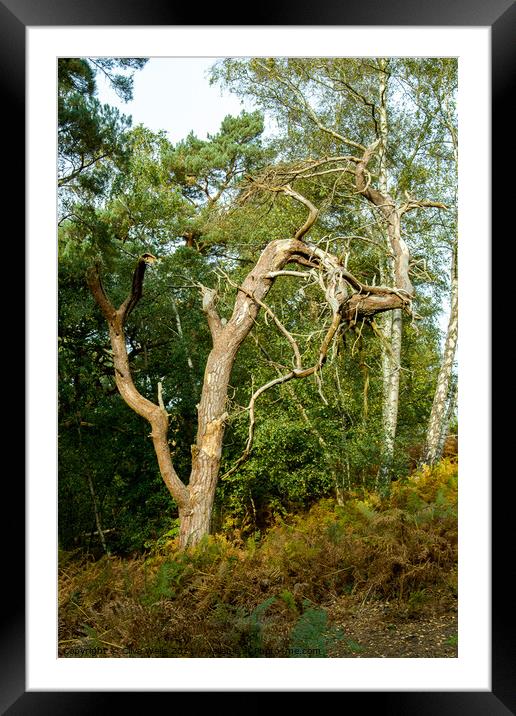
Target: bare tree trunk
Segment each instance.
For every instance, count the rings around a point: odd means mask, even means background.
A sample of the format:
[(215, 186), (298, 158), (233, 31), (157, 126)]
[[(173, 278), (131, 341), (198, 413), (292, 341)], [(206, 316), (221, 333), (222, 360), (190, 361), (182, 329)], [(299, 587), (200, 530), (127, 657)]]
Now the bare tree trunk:
[(232, 349), (227, 346), (225, 334), (222, 330), (214, 340), (214, 346), (208, 358), (205, 372), (201, 399), (198, 405), (198, 427), (196, 444), (192, 446), (192, 465), (188, 488), (189, 494), (188, 504), (180, 516), (180, 545), (185, 546), (195, 544), (205, 535), (210, 532), (211, 515), (219, 471), (225, 426), (228, 415), (225, 410), (230, 376), (239, 345), (234, 345)]
[[(382, 461), (377, 477), (377, 487), (382, 491), (389, 483), (397, 429), (399, 397), (399, 381), (402, 340), (402, 313), (400, 309), (384, 315), (381, 328), (387, 342), (382, 347), (383, 406), (383, 440)], [(382, 57), (379, 61), (380, 72), (379, 93), (379, 119), (380, 153), (379, 190), (383, 196), (388, 197), (388, 173), (387, 166), (388, 126), (386, 97), (388, 81), (388, 60)], [(399, 219), (393, 221), (389, 216), (386, 240), (388, 250), (392, 253), (393, 241), (399, 245), (401, 235)], [(388, 282), (397, 287), (394, 259), (388, 258), (389, 274)]]
[(438, 376), (427, 432), (424, 460), (427, 464), (433, 464), (440, 459), (444, 442), (441, 438), (446, 431), (445, 425), (448, 419), (448, 402), (458, 335), (458, 286), (457, 263), (457, 247), (455, 246), (452, 264), (451, 291), (451, 307), (442, 363)]
[(397, 429), (399, 398), (400, 368), (402, 341), (402, 311), (397, 309), (386, 316), (391, 320), (389, 339), (389, 349), (383, 347), (382, 359), (383, 379), (383, 449), (382, 464), (378, 473), (377, 486), (381, 491), (389, 484)]
[(447, 439), (449, 435), (449, 428), (457, 406), (458, 392), (458, 385), (456, 381), (452, 386), (447, 403), (446, 415), (443, 422), (437, 451), (438, 459), (440, 459), (443, 455)]
[(97, 530), (104, 552), (109, 555), (109, 551), (106, 542), (104, 532), (102, 528), (101, 523), (96, 494), (94, 490), (93, 482), (89, 473), (88, 472), (87, 479), (89, 488), (92, 499), (94, 513)]

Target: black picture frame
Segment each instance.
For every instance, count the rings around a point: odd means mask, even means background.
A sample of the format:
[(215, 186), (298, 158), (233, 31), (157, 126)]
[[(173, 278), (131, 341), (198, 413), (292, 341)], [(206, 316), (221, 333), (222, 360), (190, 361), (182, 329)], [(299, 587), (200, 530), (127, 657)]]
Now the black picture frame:
[[(115, 25), (119, 26), (198, 25), (200, 11), (204, 26), (231, 25), (321, 26), (325, 25), (368, 26), (490, 26), (492, 42), (492, 154), (497, 186), (502, 185), (501, 174), (513, 165), (507, 155), (513, 150), (506, 141), (513, 131), (508, 101), (513, 92), (516, 27), (516, 8), (512, 0), (434, 0), (425, 3), (412, 0), (362, 0), (349, 4), (342, 0), (320, 0), (315, 4), (300, 0), (282, 0), (275, 3), (261, 2), (246, 19), (233, 22), (220, 15), (220, 6), (190, 8), (154, 0), (88, 0), (0, 0), (0, 79), (9, 143), (16, 148), (14, 161), (10, 162), (3, 198), (10, 212), (17, 210), (16, 236), (10, 235), (19, 264), (21, 220), (25, 213), (24, 195), (25, 95), (25, 29), (33, 26)], [(513, 543), (512, 518), (514, 507), (506, 498), (504, 479), (492, 480), (492, 556), (493, 576), (492, 607), (492, 692), (346, 692), (342, 706), (349, 710), (351, 697), (362, 711), (365, 707), (386, 715), (464, 714), (468, 716), (516, 713), (514, 615), (513, 596), (505, 581), (513, 559), (507, 546)], [(121, 692), (83, 692), (25, 691), (25, 629), (24, 546), (22, 526), (25, 520), (24, 482), (11, 479), (8, 510), (4, 508), (4, 606), (0, 621), (0, 711), (11, 715), (40, 713), (61, 714), (103, 713), (120, 707)], [(505, 236), (506, 193), (492, 191), (493, 236)], [(148, 707), (149, 692), (130, 692), (131, 705)], [(491, 455), (502, 439), (493, 433)], [(490, 287), (483, 287), (482, 300), (489, 300)], [(20, 401), (19, 386), (16, 399)]]

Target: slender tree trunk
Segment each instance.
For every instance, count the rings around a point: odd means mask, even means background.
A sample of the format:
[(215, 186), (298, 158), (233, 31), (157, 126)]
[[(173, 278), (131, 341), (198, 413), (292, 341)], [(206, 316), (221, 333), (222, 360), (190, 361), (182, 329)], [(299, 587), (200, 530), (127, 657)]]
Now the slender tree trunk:
[(389, 484), (397, 430), (399, 399), (400, 371), (402, 340), (402, 312), (398, 309), (387, 315), (391, 320), (390, 331), (388, 339), (389, 343), (389, 350), (385, 347), (383, 348), (382, 359), (383, 381), (383, 449), (382, 464), (379, 471), (377, 483), (380, 490), (385, 490)]
[(98, 511), (98, 506), (96, 494), (94, 489), (93, 482), (89, 473), (88, 472), (87, 479), (89, 488), (92, 499), (95, 521), (98, 533), (104, 552), (109, 555), (109, 551), (106, 542), (104, 532), (102, 528), (99, 510)]
[(456, 381), (452, 386), (448, 400), (447, 407), (446, 416), (443, 423), (439, 440), (437, 455), (438, 453), (438, 460), (443, 456), (446, 440), (449, 434), (449, 428), (457, 406), (458, 392), (458, 385)]
[[(385, 314), (381, 323), (381, 328), (387, 342), (382, 348), (383, 410), (383, 439), (382, 462), (377, 477), (377, 488), (383, 490), (389, 485), (397, 428), (399, 397), (399, 381), (403, 325), (401, 309)], [(379, 62), (380, 69), (379, 100), (380, 169), (379, 174), (379, 190), (384, 197), (388, 197), (388, 170), (387, 166), (388, 126), (386, 97), (388, 78), (388, 61), (382, 57)], [(401, 235), (399, 219), (388, 217), (386, 243), (389, 253), (393, 248), (393, 239), (399, 243)], [(389, 258), (388, 263), (389, 275), (387, 283), (398, 286), (393, 258)], [(396, 208), (392, 207), (393, 215)]]
[(452, 375), (458, 335), (458, 287), (457, 264), (457, 247), (455, 247), (452, 265), (451, 290), (451, 308), (441, 367), (438, 376), (427, 432), (424, 460), (427, 464), (433, 464), (441, 458), (444, 441), (441, 436), (446, 432), (446, 424), (449, 418), (447, 409), (449, 402), (450, 386)]

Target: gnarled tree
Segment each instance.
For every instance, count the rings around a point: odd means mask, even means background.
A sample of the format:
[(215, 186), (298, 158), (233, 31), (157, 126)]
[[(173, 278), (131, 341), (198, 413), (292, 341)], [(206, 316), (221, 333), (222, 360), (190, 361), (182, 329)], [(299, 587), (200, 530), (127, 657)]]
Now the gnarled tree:
[[(442, 263), (439, 247), (447, 243), (453, 212), (411, 210), (442, 204), (412, 199), (429, 196), (453, 207), (446, 146), (430, 85), (439, 89), (446, 62), (324, 58), (257, 58), (233, 64), (243, 94), (256, 98), (285, 131), (264, 147), (259, 136), (264, 123), (257, 114), (225, 119), (220, 133), (203, 142), (191, 135), (173, 148), (163, 136), (141, 127), (120, 133), (121, 159), (99, 151), (94, 162), (76, 160), (82, 149), (59, 135), (64, 161), (80, 174), (60, 183), (60, 261), (65, 301), (81, 308), (66, 315), (63, 348), (63, 393), (71, 393), (62, 417), (81, 420), (85, 385), (91, 386), (90, 413), (108, 453), (125, 457), (97, 463), (111, 501), (99, 504), (104, 517), (114, 504), (141, 517), (145, 536), (153, 534), (179, 507), (182, 544), (194, 543), (208, 529), (218, 471), (238, 473), (220, 485), (221, 507), (212, 524), (222, 523), (235, 495), (256, 522), (271, 495), (283, 503), (310, 498), (332, 487), (350, 488), (358, 483), (387, 486), (393, 471), (403, 467), (405, 445), (422, 438), (433, 396), (428, 377), (437, 377), (437, 332), (434, 325)], [(154, 491), (148, 512), (140, 506), (157, 476), (153, 456), (128, 437), (122, 449), (112, 450), (112, 416), (126, 412), (117, 390), (135, 413), (129, 421), (135, 436), (141, 425), (136, 414), (148, 420), (161, 474), (174, 500), (168, 512), (166, 490)], [(401, 321), (403, 310), (411, 313), (413, 300), (423, 318), (419, 331)], [(82, 295), (84, 267), (90, 265), (88, 283), (102, 311), (91, 311), (92, 301)], [(269, 449), (282, 442), (292, 447), (285, 460), (268, 461)], [(208, 288), (213, 270), (225, 279), (228, 290)], [(206, 322), (190, 289), (200, 287)], [(103, 315), (108, 325), (113, 350), (107, 351)], [(380, 340), (366, 341), (368, 322)], [(270, 390), (287, 399), (282, 403), (266, 393)], [(246, 339), (251, 331), (260, 352)], [(120, 526), (130, 523), (116, 510)], [(398, 389), (403, 395), (397, 420)], [(390, 471), (388, 452), (395, 454)], [(154, 262), (151, 276), (144, 272)], [(134, 449), (132, 464), (126, 457)]]
[[(427, 219), (403, 220), (408, 211), (421, 207), (442, 207), (452, 197), (442, 187), (449, 182), (448, 177), (438, 178), (442, 165), (449, 160), (447, 148), (448, 141), (446, 125), (453, 121), (453, 111), (446, 117), (440, 110), (437, 96), (444, 86), (449, 87), (450, 101), (453, 106), (453, 82), (456, 66), (453, 60), (434, 61), (386, 58), (251, 58), (221, 60), (213, 70), (214, 78), (242, 96), (253, 96), (263, 107), (276, 113), (283, 129), (283, 152), (291, 157), (308, 150), (320, 157), (340, 153), (343, 146), (363, 155), (357, 159), (356, 172), (355, 216), (358, 227), (349, 233), (367, 234), (383, 249), (378, 257), (380, 281), (412, 296), (413, 288), (409, 273), (415, 278), (415, 267), (409, 255), (409, 243), (422, 256), (421, 246), (424, 242), (426, 254), (435, 255), (439, 241), (434, 227), (418, 236), (413, 226), (438, 224), (443, 221), (436, 211)], [(397, 434), (401, 369), (408, 367), (402, 364), (402, 345), (405, 335), (401, 312), (394, 309), (377, 322), (381, 337), (383, 398), (382, 433), (382, 463), (377, 475), (377, 487), (384, 490), (390, 482)], [(343, 205), (337, 202), (343, 186), (336, 186), (330, 192), (333, 215), (329, 231), (340, 223)], [(445, 197), (445, 201), (414, 201), (407, 190), (420, 196)], [(320, 177), (336, 170), (328, 165), (317, 170)], [(360, 202), (361, 195), (369, 202)]]
[[(284, 181), (280, 186), (255, 183), (259, 188), (281, 193), (293, 198), (309, 209), (308, 217), (290, 239), (273, 240), (265, 247), (255, 265), (238, 288), (231, 317), (225, 323), (221, 319), (216, 308), (217, 294), (213, 289), (201, 286), (203, 308), (212, 336), (212, 347), (207, 360), (198, 412), (197, 437), (192, 449), (191, 471), (188, 485), (181, 481), (174, 467), (168, 443), (168, 416), (161, 393), (161, 385), (157, 386), (157, 403), (150, 401), (139, 392), (132, 379), (127, 350), (124, 328), (126, 320), (141, 298), (146, 267), (155, 262), (155, 257), (148, 253), (141, 255), (134, 272), (131, 289), (123, 303), (116, 309), (104, 291), (98, 264), (90, 269), (87, 275), (88, 285), (108, 324), (117, 388), (128, 406), (150, 423), (152, 440), (163, 480), (178, 506), (180, 522), (180, 544), (184, 547), (195, 544), (210, 531), (210, 520), (219, 472), (227, 413), (228, 387), (233, 366), (239, 349), (253, 327), (260, 309), (267, 311), (291, 346), (294, 366), (288, 372), (269, 382), (254, 392), (249, 405), (250, 423), (249, 438), (239, 465), (251, 452), (254, 423), (254, 404), (259, 395), (276, 385), (315, 374), (322, 369), (330, 346), (342, 323), (355, 324), (359, 321), (370, 320), (375, 314), (396, 309), (411, 310), (410, 283), (406, 274), (408, 262), (400, 259), (398, 268), (400, 287), (366, 285), (348, 271), (340, 258), (305, 239), (317, 219), (318, 211), (314, 204)], [(331, 319), (324, 332), (315, 364), (304, 367), (296, 341), (264, 302), (273, 284), (282, 275), (297, 276), (302, 279), (317, 277), (330, 310)], [(346, 158), (346, 162), (356, 166), (357, 189), (373, 201), (377, 199), (365, 178), (367, 161), (374, 151), (373, 145), (365, 151), (363, 158)], [(290, 264), (298, 264), (299, 270), (293, 271), (286, 268)]]

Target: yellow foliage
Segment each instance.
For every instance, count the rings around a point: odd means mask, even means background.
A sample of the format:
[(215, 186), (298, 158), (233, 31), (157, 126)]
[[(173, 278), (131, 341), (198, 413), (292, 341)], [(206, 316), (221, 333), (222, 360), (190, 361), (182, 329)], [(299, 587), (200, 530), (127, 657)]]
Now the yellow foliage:
[(450, 459), (445, 459), (432, 466), (424, 465), (413, 473), (406, 481), (395, 481), (392, 486), (391, 500), (395, 505), (404, 504), (411, 498), (417, 497), (427, 503), (432, 503), (440, 499), (453, 506), (457, 506), (458, 464)]

